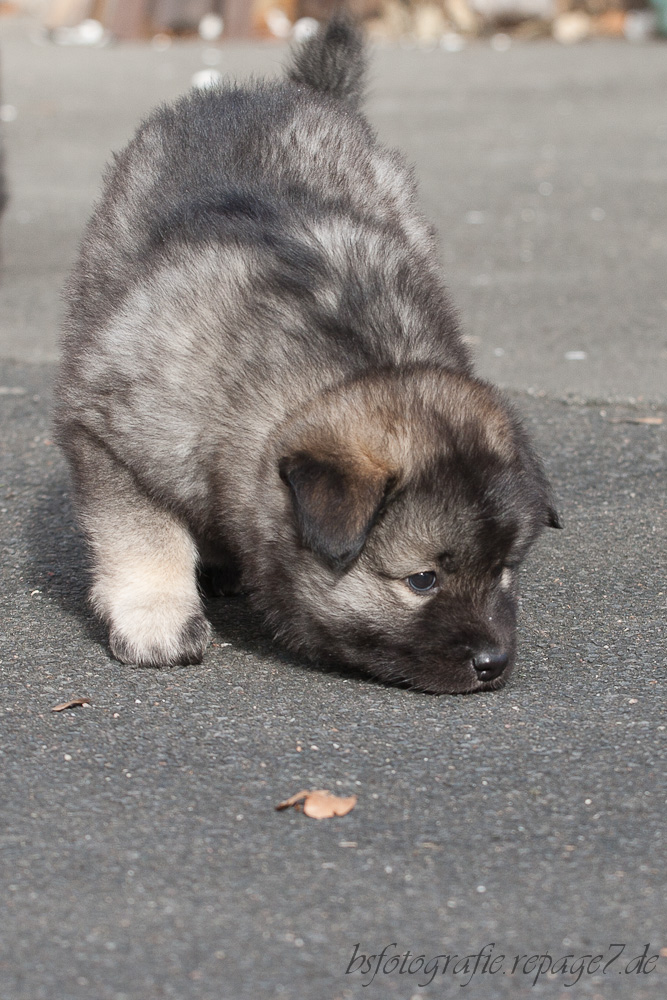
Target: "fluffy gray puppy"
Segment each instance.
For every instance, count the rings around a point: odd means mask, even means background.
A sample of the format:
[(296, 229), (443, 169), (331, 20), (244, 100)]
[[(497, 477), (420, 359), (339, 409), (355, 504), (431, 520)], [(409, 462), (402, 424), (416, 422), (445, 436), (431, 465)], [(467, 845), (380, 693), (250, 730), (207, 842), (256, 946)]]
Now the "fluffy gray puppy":
[(215, 568), (226, 589), (243, 588), (276, 638), (309, 658), (353, 664), (374, 675), (440, 693), (496, 687), (508, 676), (515, 656), (517, 568), (545, 524), (558, 525), (544, 474), (517, 418), (496, 390), (475, 378), (441, 279), (433, 233), (417, 206), (413, 173), (398, 153), (383, 147), (358, 109), (364, 70), (363, 42), (352, 24), (337, 18), (299, 49), (284, 81), (198, 91), (152, 114), (108, 170), (103, 194), (87, 229), (69, 287), (69, 310), (57, 396), (58, 435), (71, 465), (77, 509), (93, 555), (91, 604), (109, 625), (111, 652), (123, 662), (149, 666), (200, 663), (210, 636), (197, 578), (200, 567)]

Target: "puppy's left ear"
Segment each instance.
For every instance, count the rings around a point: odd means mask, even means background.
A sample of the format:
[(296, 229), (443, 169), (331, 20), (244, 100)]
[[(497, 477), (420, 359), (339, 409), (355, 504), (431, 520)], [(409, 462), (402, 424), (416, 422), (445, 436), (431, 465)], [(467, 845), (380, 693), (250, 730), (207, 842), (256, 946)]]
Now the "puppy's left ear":
[(337, 568), (344, 568), (358, 556), (383, 505), (388, 487), (388, 477), (385, 471), (372, 466), (361, 467), (326, 458), (320, 458), (306, 452), (300, 452), (281, 458), (279, 465), (280, 476), (290, 489), (300, 536), (303, 544)]

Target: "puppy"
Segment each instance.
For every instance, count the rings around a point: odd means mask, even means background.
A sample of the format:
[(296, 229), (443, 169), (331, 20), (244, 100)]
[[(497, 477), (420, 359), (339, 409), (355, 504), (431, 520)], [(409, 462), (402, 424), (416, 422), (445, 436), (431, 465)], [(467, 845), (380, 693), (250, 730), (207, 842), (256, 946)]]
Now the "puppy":
[(413, 173), (399, 154), (382, 146), (359, 109), (364, 70), (363, 42), (353, 25), (338, 17), (298, 49), (284, 81), (198, 91), (152, 113), (107, 172), (104, 192), (88, 226), (68, 289), (69, 307), (57, 393), (57, 427), (71, 467), (77, 508), (93, 554), (91, 605), (109, 625), (111, 653), (125, 663), (152, 666), (199, 663), (211, 635), (198, 585), (198, 568), (215, 570), (229, 589), (242, 588), (278, 641), (314, 660), (352, 664), (379, 678), (434, 692), (463, 692), (500, 686), (514, 662), (518, 569), (544, 525), (559, 526), (544, 473), (518, 419), (495, 388), (475, 378), (442, 282), (433, 231), (418, 209)]

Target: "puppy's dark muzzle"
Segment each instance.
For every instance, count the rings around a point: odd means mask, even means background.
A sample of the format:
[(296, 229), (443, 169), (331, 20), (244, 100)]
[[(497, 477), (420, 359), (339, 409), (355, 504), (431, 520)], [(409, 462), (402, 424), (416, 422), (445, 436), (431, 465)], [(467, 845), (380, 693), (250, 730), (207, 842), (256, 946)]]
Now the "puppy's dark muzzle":
[(484, 650), (475, 654), (472, 659), (472, 663), (480, 681), (487, 682), (494, 680), (501, 676), (505, 670), (509, 662), (509, 657), (506, 653), (496, 650)]

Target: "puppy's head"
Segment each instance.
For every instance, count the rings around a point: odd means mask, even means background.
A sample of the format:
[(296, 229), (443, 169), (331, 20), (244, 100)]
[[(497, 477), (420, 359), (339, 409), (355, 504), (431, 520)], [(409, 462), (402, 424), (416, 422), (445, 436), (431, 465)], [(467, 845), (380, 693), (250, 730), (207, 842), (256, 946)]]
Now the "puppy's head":
[(330, 392), (285, 427), (278, 462), (283, 490), (260, 599), (279, 637), (313, 657), (350, 663), (384, 680), (406, 682), (425, 691), (456, 693), (498, 687), (506, 680), (514, 663), (518, 569), (544, 525), (559, 526), (542, 469), (516, 417), (493, 389), (482, 382), (437, 370), (418, 368), (407, 372), (378, 374)]

